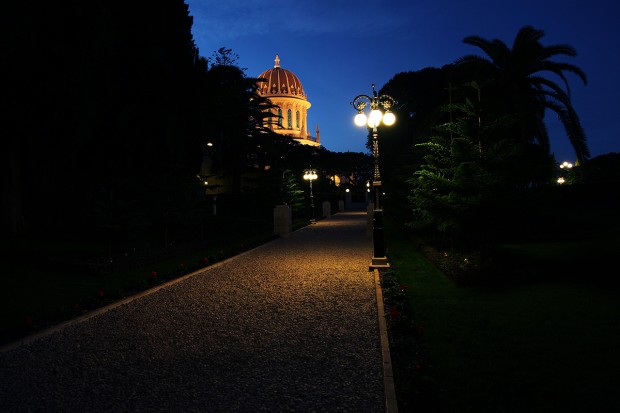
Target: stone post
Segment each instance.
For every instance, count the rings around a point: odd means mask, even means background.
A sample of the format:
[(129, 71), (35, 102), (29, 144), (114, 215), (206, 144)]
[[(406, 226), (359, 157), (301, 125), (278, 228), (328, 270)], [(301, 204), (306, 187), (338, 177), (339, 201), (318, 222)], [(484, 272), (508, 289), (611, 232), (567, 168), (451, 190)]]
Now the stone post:
[(323, 201), (322, 205), (323, 217), (325, 218), (329, 218), (331, 215), (331, 205), (329, 201)]
[(283, 238), (290, 238), (292, 231), (292, 214), (291, 209), (289, 205), (277, 205), (274, 209), (274, 235), (277, 235)]

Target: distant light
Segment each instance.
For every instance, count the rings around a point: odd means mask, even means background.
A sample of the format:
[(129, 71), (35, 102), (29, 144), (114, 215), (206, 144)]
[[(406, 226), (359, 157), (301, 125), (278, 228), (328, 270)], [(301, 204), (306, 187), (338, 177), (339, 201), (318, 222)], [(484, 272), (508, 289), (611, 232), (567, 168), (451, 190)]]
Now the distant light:
[(319, 177), (318, 176), (315, 170), (305, 170), (304, 172), (303, 179), (313, 181), (311, 180), (315, 180)]
[(565, 179), (563, 177), (559, 177), (557, 180), (557, 183), (560, 184), (560, 185), (565, 183)]
[(207, 145), (207, 146), (212, 147), (213, 145), (213, 143), (212, 142), (208, 142)]
[(347, 187), (346, 192), (349, 193), (350, 191), (349, 187), (348, 189)]

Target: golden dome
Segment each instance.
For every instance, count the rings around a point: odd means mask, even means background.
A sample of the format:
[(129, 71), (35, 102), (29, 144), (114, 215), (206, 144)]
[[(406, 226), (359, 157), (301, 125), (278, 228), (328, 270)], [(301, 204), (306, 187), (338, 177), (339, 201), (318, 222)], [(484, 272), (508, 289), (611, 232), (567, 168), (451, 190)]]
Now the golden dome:
[(298, 77), (290, 71), (280, 67), (280, 60), (278, 55), (276, 54), (274, 67), (265, 71), (258, 76), (259, 78), (267, 80), (259, 83), (258, 93), (263, 96), (267, 97), (276, 96), (284, 96), (298, 98), (307, 100), (303, 87)]

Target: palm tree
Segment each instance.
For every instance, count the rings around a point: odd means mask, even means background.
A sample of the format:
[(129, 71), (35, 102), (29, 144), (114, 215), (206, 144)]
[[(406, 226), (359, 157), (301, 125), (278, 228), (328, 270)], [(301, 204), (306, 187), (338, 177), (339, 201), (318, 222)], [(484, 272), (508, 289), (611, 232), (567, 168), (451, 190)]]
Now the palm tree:
[[(570, 88), (564, 72), (574, 73), (587, 85), (586, 75), (581, 69), (569, 63), (556, 62), (549, 59), (561, 55), (575, 57), (576, 53), (574, 48), (565, 44), (545, 46), (539, 40), (544, 36), (544, 32), (527, 25), (519, 30), (511, 49), (499, 39), (488, 40), (475, 35), (464, 38), (463, 43), (479, 47), (487, 56), (466, 55), (455, 62), (457, 66), (464, 68), (472, 68), (487, 78), (498, 99), (493, 99), (494, 109), (517, 115), (519, 128), (516, 137), (524, 144), (534, 144), (540, 147), (548, 154), (550, 146), (548, 133), (544, 120), (545, 110), (549, 109), (557, 114), (564, 127), (579, 163), (586, 161), (590, 156), (585, 134), (570, 98)], [(565, 89), (543, 75), (551, 72), (563, 81)]]

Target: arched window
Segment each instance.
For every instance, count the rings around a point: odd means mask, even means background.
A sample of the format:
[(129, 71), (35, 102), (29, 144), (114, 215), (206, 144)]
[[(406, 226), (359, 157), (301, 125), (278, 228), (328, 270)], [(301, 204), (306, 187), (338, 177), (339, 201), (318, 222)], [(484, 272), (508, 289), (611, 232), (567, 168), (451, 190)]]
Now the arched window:
[(291, 109), (288, 109), (287, 114), (288, 128), (291, 129), (292, 129), (292, 114)]
[(278, 108), (278, 120), (277, 120), (279, 128), (280, 126), (281, 128), (283, 123), (282, 118), (282, 109), (280, 108)]
[(299, 111), (296, 111), (296, 124), (295, 124), (297, 129), (300, 129), (300, 115)]

